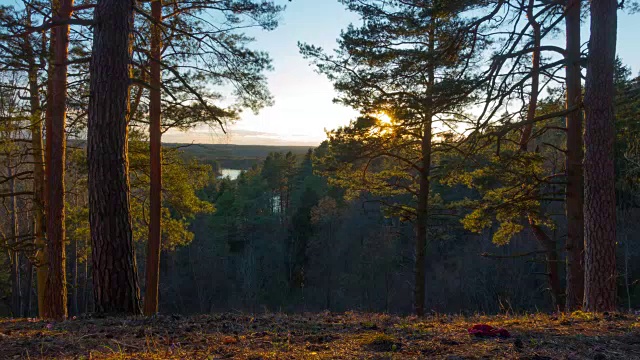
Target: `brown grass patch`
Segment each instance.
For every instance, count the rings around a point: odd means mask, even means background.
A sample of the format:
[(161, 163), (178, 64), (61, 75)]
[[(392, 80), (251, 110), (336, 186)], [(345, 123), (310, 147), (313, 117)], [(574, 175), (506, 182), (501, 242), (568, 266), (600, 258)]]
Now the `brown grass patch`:
[[(21, 320), (0, 320), (0, 359), (280, 359), (515, 359), (640, 359), (640, 321), (637, 316), (622, 314), (591, 314), (581, 313), (550, 315), (538, 314), (518, 316), (477, 316), (471, 317), (440, 315), (424, 318), (391, 316), (383, 314), (353, 313), (336, 314), (323, 313), (294, 315), (278, 314), (249, 315), (245, 314), (222, 314), (187, 317), (160, 316), (152, 319), (134, 318), (79, 319), (58, 323)], [(485, 323), (507, 329), (513, 336), (508, 339), (478, 339), (467, 334), (467, 328), (476, 323)]]

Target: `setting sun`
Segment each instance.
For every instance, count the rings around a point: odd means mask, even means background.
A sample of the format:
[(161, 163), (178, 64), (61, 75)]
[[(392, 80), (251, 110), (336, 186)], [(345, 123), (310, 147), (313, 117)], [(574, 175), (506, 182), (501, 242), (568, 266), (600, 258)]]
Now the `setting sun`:
[(373, 117), (374, 117), (379, 120), (380, 125), (386, 126), (391, 125), (393, 121), (391, 117), (387, 114), (383, 112), (381, 112), (373, 115)]

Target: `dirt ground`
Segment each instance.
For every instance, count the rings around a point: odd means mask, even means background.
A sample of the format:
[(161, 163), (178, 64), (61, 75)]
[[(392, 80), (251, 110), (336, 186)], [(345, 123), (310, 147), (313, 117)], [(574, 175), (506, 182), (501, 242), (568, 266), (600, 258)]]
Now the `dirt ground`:
[[(640, 359), (640, 318), (626, 314), (591, 314), (579, 312), (571, 314), (548, 315), (542, 314), (514, 316), (469, 316), (434, 315), (424, 318), (391, 316), (383, 314), (355, 313), (334, 314), (326, 312), (317, 314), (220, 314), (189, 317), (177, 316), (160, 316), (153, 318), (84, 318), (55, 323), (30, 319), (0, 320), (0, 359), (275, 359), (523, 359), (533, 360), (556, 359)], [(482, 338), (470, 335), (466, 329), (480, 322), (508, 330), (511, 336), (507, 338)]]

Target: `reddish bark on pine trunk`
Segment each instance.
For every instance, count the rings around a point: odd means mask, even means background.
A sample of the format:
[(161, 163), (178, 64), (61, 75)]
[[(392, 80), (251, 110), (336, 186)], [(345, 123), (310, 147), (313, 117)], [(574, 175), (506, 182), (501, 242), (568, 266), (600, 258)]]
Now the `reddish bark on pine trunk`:
[(154, 0), (151, 5), (151, 17), (158, 22), (152, 25), (150, 75), (150, 105), (149, 110), (150, 124), (150, 217), (146, 272), (146, 284), (144, 304), (144, 314), (149, 317), (158, 312), (158, 300), (160, 253), (161, 247), (161, 212), (162, 190), (161, 117), (161, 69), (160, 65), (161, 53), (161, 29), (159, 24), (162, 19), (162, 4), (160, 0)]
[(583, 158), (583, 143), (582, 139), (583, 119), (581, 106), (582, 98), (580, 57), (581, 53), (580, 23), (581, 5), (581, 0), (567, 0), (566, 9), (566, 90), (566, 109), (579, 108), (566, 116), (567, 137), (566, 168), (567, 174), (566, 197), (567, 236), (566, 245), (566, 308), (570, 310), (581, 309), (584, 293), (584, 224), (583, 210), (584, 202), (584, 190), (582, 164)]
[(141, 313), (140, 298), (130, 216), (130, 195), (128, 149), (128, 125), (130, 70), (131, 58), (130, 39), (133, 22), (133, 1), (98, 0), (94, 14), (95, 23), (92, 52), (88, 132), (89, 196), (89, 212), (92, 246), (92, 268), (95, 310), (100, 313), (130, 314), (137, 315)]
[(586, 124), (585, 122), (584, 195), (585, 276), (584, 306), (586, 311), (611, 311), (616, 309), (616, 209), (614, 159), (614, 141), (615, 137), (614, 118), (614, 68), (616, 52), (617, 17), (617, 0), (591, 0), (591, 30), (587, 71), (585, 102)]
[[(48, 105), (50, 118), (47, 124), (47, 141), (49, 151), (47, 181), (47, 236), (48, 274), (45, 288), (44, 311), (44, 317), (60, 320), (67, 318), (66, 262), (65, 245), (65, 203), (64, 184), (66, 141), (66, 133), (67, 65), (70, 25), (63, 25), (52, 28), (51, 34), (53, 55), (51, 64), (50, 101)], [(58, 2), (54, 1), (54, 20), (61, 21), (68, 20), (72, 15), (73, 0), (62, 0)]]

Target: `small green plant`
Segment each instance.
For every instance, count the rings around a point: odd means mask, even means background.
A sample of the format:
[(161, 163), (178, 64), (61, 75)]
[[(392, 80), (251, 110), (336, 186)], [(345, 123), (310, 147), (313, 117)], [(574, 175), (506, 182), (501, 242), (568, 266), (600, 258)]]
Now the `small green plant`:
[(595, 315), (592, 313), (586, 312), (579, 310), (578, 310), (571, 313), (571, 318), (588, 321), (591, 321), (596, 319)]

